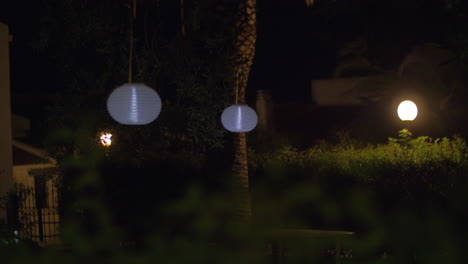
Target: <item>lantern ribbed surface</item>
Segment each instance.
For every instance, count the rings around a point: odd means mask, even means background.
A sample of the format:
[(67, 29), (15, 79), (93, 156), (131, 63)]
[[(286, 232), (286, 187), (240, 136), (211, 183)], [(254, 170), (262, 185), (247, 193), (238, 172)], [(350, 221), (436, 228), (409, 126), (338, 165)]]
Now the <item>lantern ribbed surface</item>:
[(127, 83), (115, 89), (108, 98), (107, 103), (107, 109), (112, 118), (119, 123), (126, 125), (143, 125), (148, 124), (155, 120), (160, 113), (162, 104), (159, 95), (151, 88), (143, 84), (137, 83)]
[(256, 127), (258, 119), (256, 113), (253, 109), (246, 105), (242, 104), (235, 104), (230, 106), (224, 110), (221, 116), (221, 121), (225, 129), (231, 132), (248, 132), (252, 130)]

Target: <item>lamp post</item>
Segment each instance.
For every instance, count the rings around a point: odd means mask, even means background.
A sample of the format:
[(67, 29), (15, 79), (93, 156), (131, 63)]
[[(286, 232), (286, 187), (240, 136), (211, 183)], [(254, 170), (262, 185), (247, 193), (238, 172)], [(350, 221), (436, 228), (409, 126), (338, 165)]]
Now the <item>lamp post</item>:
[[(412, 121), (417, 117), (418, 113), (418, 109), (416, 105), (413, 101), (407, 100), (405, 100), (400, 103), (397, 109), (397, 113), (400, 119), (408, 125), (408, 121)], [(411, 139), (412, 135), (412, 133), (406, 128), (403, 129), (399, 131), (400, 141), (402, 142), (406, 142)]]

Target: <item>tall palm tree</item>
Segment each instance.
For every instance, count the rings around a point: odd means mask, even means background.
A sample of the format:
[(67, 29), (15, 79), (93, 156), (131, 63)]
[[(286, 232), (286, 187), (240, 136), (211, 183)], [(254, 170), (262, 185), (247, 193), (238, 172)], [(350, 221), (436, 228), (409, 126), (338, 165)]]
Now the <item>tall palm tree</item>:
[[(237, 9), (234, 23), (236, 36), (233, 43), (234, 51), (231, 59), (232, 65), (237, 75), (237, 82), (236, 91), (239, 104), (244, 104), (246, 89), (251, 68), (255, 54), (255, 47), (257, 36), (256, 5), (256, 0), (241, 0)], [(249, 186), (246, 133), (235, 133), (233, 143), (234, 151), (233, 174), (238, 198), (237, 213), (240, 217), (248, 219), (252, 214)], [(313, 6), (314, 0), (305, 0), (306, 6)]]
[[(231, 60), (232, 65), (237, 75), (237, 80), (236, 91), (239, 104), (245, 104), (245, 93), (249, 76), (255, 53), (255, 47), (257, 34), (256, 19), (256, 0), (244, 0), (239, 3), (234, 22), (236, 35), (234, 39), (234, 51)], [(233, 142), (234, 150), (233, 173), (238, 199), (237, 210), (236, 214), (243, 218), (250, 218), (252, 213), (249, 186), (247, 155), (246, 133), (235, 133)]]

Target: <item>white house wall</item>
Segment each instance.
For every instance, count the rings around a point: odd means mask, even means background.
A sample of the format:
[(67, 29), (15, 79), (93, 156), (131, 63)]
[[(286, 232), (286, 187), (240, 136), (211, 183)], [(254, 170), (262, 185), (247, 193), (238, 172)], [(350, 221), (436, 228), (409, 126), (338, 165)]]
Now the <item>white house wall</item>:
[[(0, 23), (0, 197), (4, 197), (13, 187), (13, 172), (12, 168), (13, 164), (12, 159), (12, 143), (11, 120), (10, 91), (9, 51), (9, 46), (10, 38), (8, 26)], [(6, 220), (6, 210), (0, 210), (0, 223)]]

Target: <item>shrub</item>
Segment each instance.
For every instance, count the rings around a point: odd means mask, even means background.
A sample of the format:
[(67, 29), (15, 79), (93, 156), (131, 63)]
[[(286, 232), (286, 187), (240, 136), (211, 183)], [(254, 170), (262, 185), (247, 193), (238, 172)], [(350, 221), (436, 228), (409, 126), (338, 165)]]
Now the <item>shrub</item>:
[(256, 176), (271, 180), (271, 175), (281, 171), (287, 171), (287, 175), (272, 177), (286, 184), (291, 184), (293, 178), (297, 178), (301, 181), (311, 180), (317, 183), (328, 183), (336, 186), (351, 183), (371, 185), (375, 187), (387, 189), (388, 193), (399, 194), (401, 198), (414, 199), (419, 195), (424, 198), (428, 196), (443, 198), (448, 198), (465, 180), (468, 167), (468, 151), (465, 140), (459, 137), (433, 139), (429, 137), (412, 138), (412, 134), (407, 130), (401, 130), (398, 138), (389, 138), (388, 144), (367, 145), (339, 135), (339, 143), (331, 144), (323, 141), (310, 148), (303, 150), (296, 149), (290, 146), (286, 146), (274, 152), (260, 153), (250, 150), (250, 165), (254, 169)]

